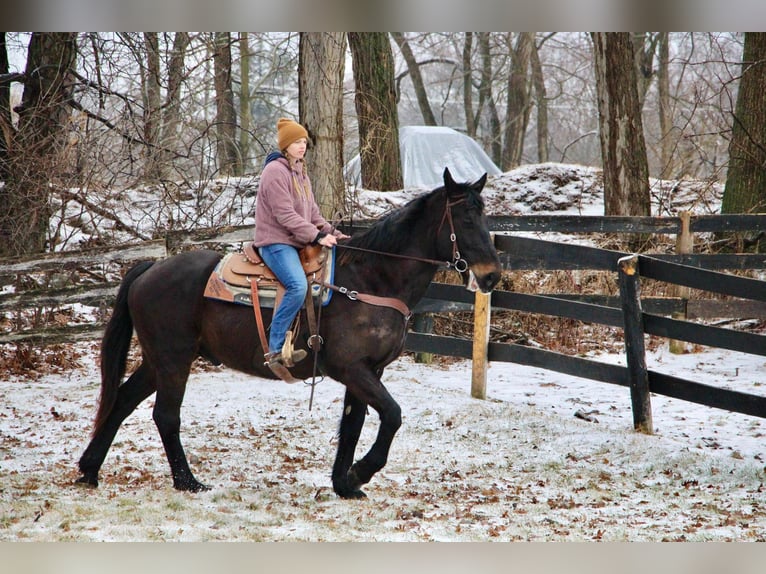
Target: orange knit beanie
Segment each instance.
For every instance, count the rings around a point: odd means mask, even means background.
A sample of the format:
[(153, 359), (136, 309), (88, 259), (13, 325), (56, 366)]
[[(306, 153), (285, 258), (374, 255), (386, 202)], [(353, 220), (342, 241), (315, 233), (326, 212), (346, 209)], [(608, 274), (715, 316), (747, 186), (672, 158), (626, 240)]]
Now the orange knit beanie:
[(280, 118), (277, 123), (277, 133), (278, 147), (280, 151), (284, 151), (288, 146), (299, 139), (304, 138), (308, 139), (308, 132), (302, 125), (292, 120), (285, 118)]

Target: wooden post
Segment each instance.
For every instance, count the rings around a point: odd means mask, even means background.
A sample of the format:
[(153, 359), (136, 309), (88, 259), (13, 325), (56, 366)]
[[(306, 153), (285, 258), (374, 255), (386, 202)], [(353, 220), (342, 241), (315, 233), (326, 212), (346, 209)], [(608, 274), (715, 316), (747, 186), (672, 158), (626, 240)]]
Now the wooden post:
[(486, 399), (486, 386), (488, 362), (488, 352), (491, 306), (491, 295), (476, 291), (474, 309), (474, 334), (472, 360), (472, 375), (471, 394), (472, 398)]
[[(413, 331), (420, 333), (432, 334), (434, 322), (433, 315), (430, 313), (417, 313), (413, 319)], [(415, 352), (415, 363), (431, 364), (433, 360), (433, 354), (426, 352)]]
[[(676, 254), (686, 254), (693, 253), (693, 237), (690, 231), (690, 224), (691, 212), (684, 211), (679, 214), (681, 222), (681, 229), (676, 239)], [(683, 300), (683, 310), (672, 314), (673, 319), (687, 319), (686, 308), (692, 291), (689, 287), (683, 286), (673, 285), (670, 295), (678, 297)], [(682, 354), (686, 352), (687, 347), (685, 342), (672, 339), (669, 342), (669, 352), (676, 354)]]
[(631, 255), (620, 259), (618, 263), (620, 270), (619, 276), (620, 292), (624, 321), (624, 332), (634, 425), (634, 429), (645, 434), (653, 434), (651, 403), (645, 354), (643, 321), (640, 294), (639, 255)]

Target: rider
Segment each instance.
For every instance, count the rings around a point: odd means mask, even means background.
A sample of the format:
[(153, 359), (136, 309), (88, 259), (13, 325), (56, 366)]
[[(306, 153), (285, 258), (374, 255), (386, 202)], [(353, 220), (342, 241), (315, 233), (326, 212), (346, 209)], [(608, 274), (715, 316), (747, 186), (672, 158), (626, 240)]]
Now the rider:
[(265, 354), (265, 361), (269, 366), (279, 363), (290, 366), (306, 357), (306, 350), (292, 350), (292, 344), (286, 340), (288, 329), (299, 311), (305, 299), (308, 286), (305, 274), (301, 264), (298, 250), (310, 244), (318, 244), (328, 248), (336, 245), (337, 239), (348, 238), (323, 218), (314, 197), (304, 161), (308, 143), (308, 132), (301, 124), (286, 118), (280, 118), (277, 123), (278, 152), (268, 154), (261, 176), (255, 211), (255, 245), (264, 261), (287, 290), (275, 312), (271, 323), (268, 343), (270, 352)]

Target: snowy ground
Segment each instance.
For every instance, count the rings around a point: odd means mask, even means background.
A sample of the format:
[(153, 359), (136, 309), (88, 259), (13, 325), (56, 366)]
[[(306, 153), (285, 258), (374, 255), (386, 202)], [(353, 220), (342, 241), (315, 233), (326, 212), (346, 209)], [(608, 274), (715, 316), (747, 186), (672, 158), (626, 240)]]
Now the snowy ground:
[[(34, 379), (3, 378), (0, 387), (0, 541), (405, 541), (766, 540), (766, 506), (763, 501), (764, 461), (763, 420), (654, 396), (655, 436), (633, 433), (628, 390), (518, 365), (492, 363), (489, 373), (487, 401), (469, 398), (471, 363), (444, 358), (427, 367), (403, 357), (387, 369), (383, 380), (403, 408), (403, 425), (395, 440), (389, 463), (367, 486), (368, 500), (341, 501), (332, 493), (329, 474), (335, 450), (335, 432), (342, 403), (342, 386), (328, 379), (317, 386), (312, 411), (308, 411), (309, 387), (248, 377), (226, 369), (200, 368), (191, 378), (184, 404), (182, 438), (197, 478), (213, 487), (209, 493), (191, 494), (173, 491), (168, 467), (151, 415), (151, 397), (125, 422), (104, 465), (98, 490), (72, 486), (78, 475), (74, 466), (87, 442), (98, 391), (94, 344), (84, 344), (81, 369)], [(712, 349), (679, 357), (660, 350), (648, 357), (649, 368), (708, 383), (754, 392), (761, 390), (764, 358)], [(372, 412), (359, 445), (368, 449), (378, 423)], [(598, 422), (574, 417), (579, 410)]]

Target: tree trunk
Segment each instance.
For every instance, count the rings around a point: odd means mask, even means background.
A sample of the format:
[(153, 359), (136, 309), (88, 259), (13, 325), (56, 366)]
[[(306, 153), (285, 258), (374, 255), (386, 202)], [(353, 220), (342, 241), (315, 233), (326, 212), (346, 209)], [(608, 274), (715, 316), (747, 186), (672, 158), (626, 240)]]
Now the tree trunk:
[(473, 33), (466, 31), (464, 41), (462, 55), (463, 81), (463, 102), (466, 125), (466, 132), (470, 137), (475, 138), (477, 133), (476, 124), (473, 107), (473, 85), (472, 76), (473, 72), (472, 63), (472, 57)]
[(76, 33), (33, 33), (29, 42), (22, 101), (16, 110), (19, 115), (18, 128), (11, 135), (8, 152), (8, 177), (0, 192), (0, 256), (16, 256), (44, 251), (48, 230), (50, 214), (50, 186), (55, 183), (62, 169), (60, 160), (66, 146), (66, 138), (71, 109), (69, 105), (72, 97), (73, 81), (70, 72), (74, 66), (77, 52)]
[(661, 167), (659, 177), (664, 178), (670, 178), (673, 172), (671, 163), (673, 150), (672, 129), (672, 117), (670, 103), (669, 72), (669, 32), (661, 32), (659, 43), (658, 82), (658, 99), (661, 146)]
[(243, 173), (247, 171), (250, 149), (251, 112), (250, 89), (250, 59), (249, 36), (247, 32), (239, 32), (240, 79), (240, 130), (239, 147), (242, 160)]
[(636, 70), (636, 74), (637, 90), (639, 102), (639, 109), (643, 109), (643, 104), (654, 74), (653, 66), (655, 53), (659, 39), (659, 33), (650, 33), (642, 32), (633, 34), (634, 59)]
[[(742, 72), (733, 120), (732, 133), (729, 148), (729, 163), (722, 205), (722, 213), (761, 213), (766, 211), (766, 101), (764, 95), (764, 86), (766, 86), (766, 33), (760, 32), (745, 33)], [(763, 240), (758, 247), (761, 253), (766, 247)]]
[(480, 97), (479, 112), (485, 103), (487, 107), (489, 117), (490, 151), (492, 160), (499, 166), (502, 162), (502, 140), (499, 117), (497, 111), (492, 91), (492, 61), (489, 42), (490, 34), (482, 31), (479, 35), (479, 48), (482, 59), (482, 68), (481, 83), (479, 89)]
[[(12, 138), (13, 130), (11, 118), (10, 101), (10, 93), (11, 81), (0, 83), (0, 181), (6, 181), (8, 174), (7, 166), (8, 156), (7, 142)], [(5, 75), (9, 73), (9, 64), (6, 41), (6, 36), (5, 32), (0, 32), (0, 75)]]
[(237, 124), (232, 85), (232, 72), (231, 39), (229, 32), (216, 32), (214, 46), (214, 80), (216, 96), (216, 115), (217, 151), (219, 170), (222, 175), (242, 175), (242, 171), (236, 136)]
[(314, 33), (301, 33), (299, 45), (299, 112), (302, 124), (307, 128), (312, 145), (311, 151), (307, 156), (307, 165), (311, 178), (314, 194), (324, 217), (331, 221), (337, 221), (346, 215), (345, 198), (345, 185), (343, 179), (343, 85), (346, 45), (345, 33), (318, 32)]
[(648, 165), (640, 111), (633, 51), (630, 33), (592, 33), (599, 116), (600, 139), (604, 172), (605, 215), (650, 216), (650, 196), (648, 182)]
[(424, 125), (433, 126), (437, 125), (436, 120), (431, 107), (419, 65), (404, 34), (400, 32), (392, 32), (391, 34), (399, 47), (406, 64), (408, 68), (408, 72), (411, 78), (420, 110), (423, 117)]
[[(523, 152), (524, 140), (529, 114), (529, 102), (528, 73), (531, 55), (534, 44), (534, 33), (521, 32), (517, 37), (515, 48), (509, 50), (511, 54), (511, 69), (509, 73), (507, 99), (504, 146), (500, 168), (505, 171), (520, 165)], [(509, 34), (508, 43), (510, 49), (511, 40)]]
[(174, 154), (179, 153), (179, 127), (181, 123), (181, 90), (185, 77), (185, 54), (190, 40), (188, 32), (177, 32), (174, 37), (173, 46), (168, 65), (167, 76), (167, 91), (165, 99), (160, 148), (157, 152), (158, 160), (158, 177), (163, 178), (167, 177), (171, 167)]
[(396, 103), (393, 55), (387, 33), (348, 33), (348, 39), (352, 55), (352, 64), (355, 83), (355, 101), (359, 130), (362, 187), (382, 191), (397, 190), (403, 188), (398, 131), (398, 115)]
[(160, 139), (161, 119), (161, 89), (159, 39), (157, 32), (153, 33), (144, 33), (144, 47), (146, 54), (146, 68), (142, 78), (144, 86), (143, 94), (144, 98), (144, 139), (145, 145), (144, 180), (154, 181), (160, 178), (160, 169), (161, 159), (157, 153)]
[(535, 93), (535, 102), (537, 113), (537, 145), (538, 163), (545, 163), (549, 161), (548, 135), (548, 104), (543, 72), (538, 50), (537, 46), (533, 44), (531, 54), (531, 61), (532, 77)]

